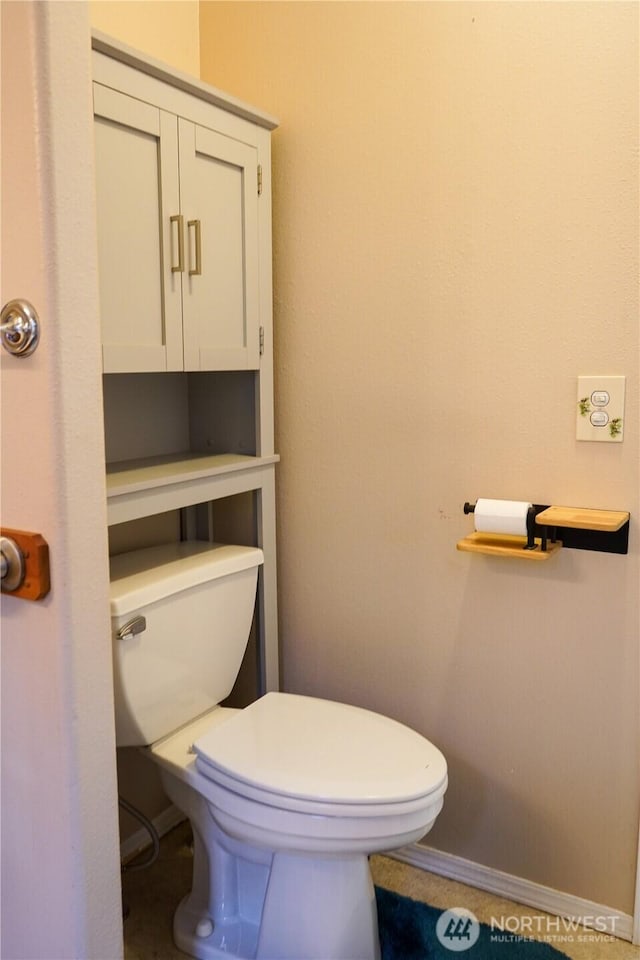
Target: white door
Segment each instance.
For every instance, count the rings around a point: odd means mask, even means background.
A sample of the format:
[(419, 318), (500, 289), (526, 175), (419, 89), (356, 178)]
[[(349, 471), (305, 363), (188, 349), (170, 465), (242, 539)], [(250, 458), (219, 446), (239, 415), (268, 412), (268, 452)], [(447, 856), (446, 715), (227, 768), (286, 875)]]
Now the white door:
[(1, 793), (2, 901), (1, 957), (115, 960), (122, 956), (115, 760), (107, 590), (106, 514), (102, 457), (100, 367), (90, 91), (89, 27), (86, 3), (1, 3), (2, 27), (2, 303), (20, 297), (30, 300), (40, 315), (43, 336), (35, 355), (24, 360), (0, 351), (2, 402), (2, 525), (42, 533), (50, 547), (52, 588), (46, 599), (33, 603), (3, 594), (0, 648), (2, 683), (2, 789)]
[(259, 318), (257, 149), (181, 118), (179, 122), (181, 207), (186, 229), (186, 267), (183, 279), (184, 358), (186, 370), (228, 370), (255, 369), (259, 367)]

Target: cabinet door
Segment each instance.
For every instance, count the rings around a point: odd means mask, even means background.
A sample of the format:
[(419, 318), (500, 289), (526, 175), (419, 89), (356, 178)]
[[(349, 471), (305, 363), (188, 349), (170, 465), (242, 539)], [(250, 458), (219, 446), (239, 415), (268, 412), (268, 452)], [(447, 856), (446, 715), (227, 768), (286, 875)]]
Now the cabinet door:
[(180, 226), (179, 213), (177, 118), (146, 103), (94, 83), (96, 182), (100, 299), (104, 372), (141, 372), (182, 370), (181, 275), (178, 268), (178, 234)]
[(255, 369), (259, 367), (258, 193), (256, 148), (185, 120), (179, 119), (181, 208), (185, 224), (186, 269), (183, 275), (183, 312), (184, 364), (186, 370), (224, 370)]

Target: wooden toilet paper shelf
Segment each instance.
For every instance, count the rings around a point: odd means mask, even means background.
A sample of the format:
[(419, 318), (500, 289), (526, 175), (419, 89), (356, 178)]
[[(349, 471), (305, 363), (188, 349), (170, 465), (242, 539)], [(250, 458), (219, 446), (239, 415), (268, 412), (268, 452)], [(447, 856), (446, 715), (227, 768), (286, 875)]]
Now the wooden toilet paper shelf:
[[(526, 549), (526, 537), (474, 532), (457, 542), (457, 550), (507, 557), (539, 562), (547, 560), (558, 553), (562, 547), (620, 554), (628, 554), (629, 512), (558, 506), (534, 505), (536, 511), (535, 524), (541, 536), (535, 536), (535, 549)], [(541, 547), (546, 538), (546, 550)]]
[(535, 540), (536, 545), (535, 549), (525, 549), (526, 541), (525, 537), (500, 534), (482, 533), (474, 532), (457, 542), (457, 550), (496, 556), (509, 557), (531, 561), (546, 561), (559, 552), (562, 545), (560, 541), (548, 542), (546, 551), (542, 551), (540, 538)]
[(563, 527), (613, 533), (619, 531), (629, 520), (630, 512), (555, 506), (551, 506), (536, 515), (536, 524), (554, 527)]

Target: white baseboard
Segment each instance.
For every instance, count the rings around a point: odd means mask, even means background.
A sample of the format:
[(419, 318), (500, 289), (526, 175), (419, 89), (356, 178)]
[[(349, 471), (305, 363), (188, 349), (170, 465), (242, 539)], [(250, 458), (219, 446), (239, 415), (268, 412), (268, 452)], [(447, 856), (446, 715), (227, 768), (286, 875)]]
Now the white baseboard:
[[(120, 845), (121, 859), (124, 863), (152, 844), (146, 828), (142, 827)], [(171, 805), (151, 820), (160, 837), (164, 835), (187, 818), (175, 805)]]
[(587, 926), (596, 926), (597, 930), (631, 942), (633, 937), (633, 917), (618, 910), (562, 892), (445, 852), (416, 843), (389, 853), (388, 856), (419, 868), (556, 916), (583, 922)]
[(640, 830), (639, 828), (638, 847), (638, 851), (636, 863), (636, 876), (635, 897), (634, 912), (633, 935), (632, 943), (636, 945), (640, 944)]

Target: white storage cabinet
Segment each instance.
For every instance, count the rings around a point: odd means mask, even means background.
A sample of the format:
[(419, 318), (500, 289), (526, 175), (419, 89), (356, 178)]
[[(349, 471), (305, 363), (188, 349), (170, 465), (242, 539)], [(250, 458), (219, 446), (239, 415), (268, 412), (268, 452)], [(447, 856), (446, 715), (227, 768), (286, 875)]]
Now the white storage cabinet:
[(194, 85), (191, 94), (168, 83), (168, 71), (162, 81), (111, 57), (95, 53), (93, 92), (96, 152), (96, 174), (103, 364), (105, 372), (131, 372), (258, 369), (260, 344), (260, 260), (262, 255), (258, 207), (264, 175), (260, 154), (268, 149), (268, 132), (274, 121), (256, 112), (252, 123), (202, 99), (204, 85)]
[(258, 693), (278, 688), (274, 473), (272, 329), (270, 133), (276, 125), (274, 118), (96, 32), (93, 37), (96, 188), (103, 357), (108, 518), (114, 552), (176, 536), (211, 540), (235, 535), (230, 518), (244, 511), (250, 516), (243, 535), (264, 551), (264, 564), (259, 577), (257, 619)]

